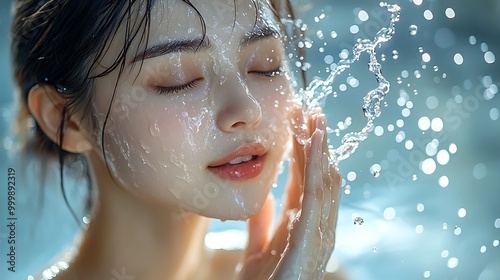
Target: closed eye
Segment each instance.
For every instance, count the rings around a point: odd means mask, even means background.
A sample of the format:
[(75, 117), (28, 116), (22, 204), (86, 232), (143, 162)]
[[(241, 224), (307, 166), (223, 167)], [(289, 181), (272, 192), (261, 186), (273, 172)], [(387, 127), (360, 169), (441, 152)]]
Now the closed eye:
[(284, 72), (283, 68), (281, 65), (277, 67), (277, 68), (270, 71), (252, 71), (249, 73), (255, 73), (262, 76), (269, 77), (281, 76)]
[(201, 79), (196, 79), (185, 84), (173, 86), (163, 87), (159, 87), (157, 88), (157, 92), (161, 95), (176, 94), (193, 88), (197, 85), (200, 80)]

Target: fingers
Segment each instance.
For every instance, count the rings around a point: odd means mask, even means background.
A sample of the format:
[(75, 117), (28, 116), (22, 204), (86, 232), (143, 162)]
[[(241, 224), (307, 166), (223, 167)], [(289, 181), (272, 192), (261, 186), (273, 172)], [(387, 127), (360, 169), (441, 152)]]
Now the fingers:
[(305, 146), (309, 140), (316, 127), (312, 117), (322, 112), (320, 107), (316, 108), (310, 111), (305, 121), (301, 106), (297, 106), (292, 109), (291, 118), (292, 130), (294, 137), (293, 142), (292, 155), (290, 165), (290, 179), (286, 193), (287, 195), (284, 207), (285, 212), (291, 209), (300, 209), (300, 199), (303, 192), (305, 157), (305, 150), (307, 150)]
[(280, 261), (279, 266), (279, 270), (275, 271), (276, 279), (281, 279), (286, 275), (285, 279), (321, 279), (315, 276), (323, 271), (322, 267), (326, 264), (322, 246), (322, 232), (320, 225), (322, 220), (325, 195), (329, 197), (325, 188), (325, 179), (323, 175), (323, 152), (326, 140), (326, 132), (322, 124), (318, 123), (318, 119), (316, 115), (311, 127), (315, 129), (306, 148), (306, 158), (304, 190), (302, 201), (302, 208), (291, 225), (289, 239), (283, 257)]
[(329, 213), (328, 224), (328, 228), (335, 229), (337, 224), (338, 211), (340, 203), (341, 191), (341, 177), (338, 170), (335, 164), (330, 165), (331, 193), (331, 205)]
[(334, 164), (329, 157), (330, 155), (327, 142), (326, 121), (325, 115), (320, 113), (312, 116), (310, 122), (310, 127), (316, 129), (312, 134), (310, 148), (306, 150), (306, 161), (304, 188), (300, 218), (294, 225), (290, 233), (291, 234), (289, 242), (288, 253), (293, 255), (310, 256), (314, 259), (308, 259), (308, 263), (303, 263), (303, 265), (308, 266), (313, 263), (317, 263), (314, 271), (321, 271), (326, 265), (333, 250), (335, 241), (335, 229), (339, 202), (340, 188), (340, 177)]
[(245, 251), (245, 259), (259, 253), (265, 250), (267, 245), (269, 241), (269, 235), (272, 225), (274, 214), (274, 196), (270, 192), (263, 206), (259, 211), (259, 212), (249, 219), (248, 223), (249, 231), (248, 245)]
[(325, 194), (323, 170), (323, 150), (324, 142), (326, 139), (325, 131), (317, 127), (317, 119), (316, 117), (312, 126), (316, 128), (312, 135), (311, 140), (310, 148), (306, 150), (306, 154), (307, 161), (305, 171), (305, 181), (300, 220), (294, 227), (294, 232), (293, 237), (289, 242), (308, 243), (307, 246), (313, 245), (313, 247), (317, 247), (318, 243), (316, 239), (319, 235), (319, 225), (322, 215), (323, 202)]

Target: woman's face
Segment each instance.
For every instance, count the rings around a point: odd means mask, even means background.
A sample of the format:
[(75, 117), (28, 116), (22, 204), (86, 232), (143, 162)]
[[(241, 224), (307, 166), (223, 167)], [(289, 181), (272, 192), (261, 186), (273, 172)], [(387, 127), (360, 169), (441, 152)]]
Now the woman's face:
[[(176, 206), (206, 216), (224, 219), (244, 219), (254, 214), (262, 205), (276, 176), (290, 139), (288, 116), (291, 94), (289, 78), (281, 71), (285, 70), (283, 44), (277, 36), (279, 29), (269, 10), (263, 6), (258, 9), (249, 1), (192, 1), (206, 24), (205, 38), (199, 16), (194, 9), (181, 1), (157, 1), (151, 12), (151, 24), (148, 46), (137, 47), (129, 53), (125, 70), (120, 78), (105, 130), (104, 148), (111, 175), (120, 186), (141, 199), (152, 200), (171, 206)], [(96, 81), (95, 112), (102, 128), (115, 86), (117, 75), (116, 71)], [(104, 67), (113, 61), (121, 49), (120, 40), (114, 40), (102, 61)], [(97, 149), (102, 152), (99, 129), (94, 136)]]

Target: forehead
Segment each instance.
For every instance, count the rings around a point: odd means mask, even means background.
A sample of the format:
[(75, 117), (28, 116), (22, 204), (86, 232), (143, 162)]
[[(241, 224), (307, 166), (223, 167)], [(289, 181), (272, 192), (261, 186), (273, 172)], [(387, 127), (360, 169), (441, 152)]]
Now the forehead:
[[(132, 36), (131, 44), (127, 52), (130, 58), (141, 51), (150, 46), (156, 45), (173, 40), (199, 38), (208, 38), (213, 48), (221, 50), (224, 46), (237, 45), (243, 34), (252, 31), (256, 26), (269, 28), (280, 33), (280, 28), (267, 0), (189, 0), (189, 4), (182, 0), (155, 0), (149, 12), (149, 25), (142, 29), (144, 22), (140, 19), (145, 16), (146, 6), (137, 7), (137, 18), (129, 24), (122, 23), (115, 34), (110, 38), (98, 63), (93, 70), (94, 73), (102, 73), (107, 71), (108, 67), (115, 65), (119, 55), (123, 52), (123, 44)], [(148, 36), (146, 41), (143, 35)]]
[(163, 40), (200, 36), (205, 32), (207, 36), (226, 41), (227, 38), (252, 30), (256, 25), (265, 26), (272, 26), (277, 29), (277, 23), (271, 11), (267, 2), (257, 0), (253, 1), (249, 0), (199, 0), (189, 1), (191, 5), (181, 0), (157, 0), (151, 11), (151, 18), (150, 39), (154, 41), (156, 39)]

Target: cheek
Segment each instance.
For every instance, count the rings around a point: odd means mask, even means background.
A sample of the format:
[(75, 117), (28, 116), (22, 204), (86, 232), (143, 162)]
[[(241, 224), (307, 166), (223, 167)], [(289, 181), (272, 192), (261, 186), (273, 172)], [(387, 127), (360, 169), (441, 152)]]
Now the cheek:
[(262, 110), (262, 121), (261, 128), (267, 131), (264, 134), (269, 136), (269, 145), (272, 152), (272, 161), (273, 165), (270, 169), (272, 175), (270, 178), (280, 171), (279, 169), (283, 160), (291, 147), (292, 141), (292, 135), (290, 127), (290, 109), (292, 106), (291, 90), (288, 84), (284, 84), (271, 87), (266, 87), (260, 88), (258, 92), (262, 93), (259, 97)]
[(179, 106), (180, 104), (173, 105), (165, 100), (158, 100), (155, 96), (154, 100), (144, 100), (140, 105), (133, 108), (129, 108), (127, 116), (120, 118), (119, 110), (113, 111), (107, 125), (106, 130), (105, 148), (108, 164), (111, 168), (112, 176), (119, 181), (121, 185), (136, 193), (147, 194), (155, 198), (166, 199), (174, 197), (179, 198), (181, 192), (185, 191), (188, 184), (196, 185), (197, 178), (196, 174), (203, 168), (204, 158), (203, 151), (206, 151), (209, 144), (207, 140), (213, 132), (212, 120), (214, 115), (208, 108), (201, 106)]
[(271, 130), (270, 133), (281, 139), (287, 139), (290, 135), (289, 128), (290, 110), (293, 104), (291, 90), (290, 86), (286, 83), (264, 87), (259, 88), (257, 92), (263, 92), (259, 97), (263, 115), (263, 121), (268, 123), (263, 125), (268, 127)]

